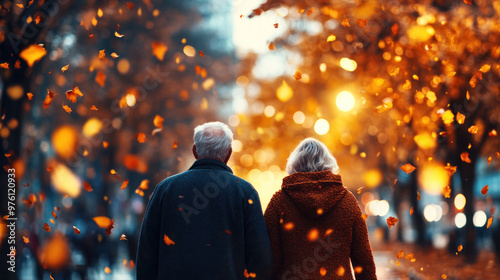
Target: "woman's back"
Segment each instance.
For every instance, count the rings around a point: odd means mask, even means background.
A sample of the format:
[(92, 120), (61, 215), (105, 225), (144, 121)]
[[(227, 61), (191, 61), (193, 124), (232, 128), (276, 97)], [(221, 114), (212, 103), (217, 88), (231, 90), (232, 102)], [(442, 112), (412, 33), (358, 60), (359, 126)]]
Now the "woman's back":
[(376, 279), (373, 258), (369, 243), (366, 225), (354, 195), (343, 187), (340, 176), (334, 174), (330, 171), (321, 171), (317, 172), (296, 172), (284, 178), (282, 189), (273, 196), (265, 212), (265, 219), (272, 245), (275, 264), (275, 279), (352, 279), (350, 261), (351, 257), (357, 279)]

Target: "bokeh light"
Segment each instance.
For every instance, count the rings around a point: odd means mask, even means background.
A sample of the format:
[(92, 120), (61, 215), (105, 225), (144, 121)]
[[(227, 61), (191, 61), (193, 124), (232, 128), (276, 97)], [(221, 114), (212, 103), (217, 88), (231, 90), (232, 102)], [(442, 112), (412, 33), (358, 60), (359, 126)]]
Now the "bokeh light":
[(52, 144), (55, 152), (60, 156), (64, 158), (67, 158), (75, 154), (78, 141), (78, 132), (73, 127), (68, 125), (64, 125), (56, 129), (52, 136)]
[(458, 228), (462, 228), (466, 225), (467, 219), (464, 213), (459, 213), (455, 215), (454, 222), (456, 227)]
[(454, 204), (457, 210), (461, 210), (465, 207), (466, 201), (466, 199), (464, 195), (462, 194), (458, 194), (455, 196), (454, 203)]
[(441, 206), (434, 204), (429, 204), (425, 206), (424, 211), (424, 215), (425, 219), (429, 222), (437, 222), (442, 218), (443, 212)]
[(352, 72), (356, 70), (357, 66), (357, 65), (356, 61), (346, 58), (342, 58), (340, 61), (340, 65), (344, 70)]
[(480, 210), (481, 211), (476, 211), (473, 216), (473, 223), (475, 227), (482, 227), (486, 224), (487, 218), (487, 216), (485, 212)]
[(418, 174), (418, 180), (421, 187), (426, 191), (431, 194), (436, 195), (442, 193), (443, 188), (448, 185), (449, 181), (449, 176), (443, 165), (438, 164), (434, 163), (429, 163), (424, 165), (420, 168), (420, 172)]
[(355, 102), (354, 96), (349, 92), (347, 91), (342, 91), (337, 95), (336, 100), (336, 104), (338, 108), (342, 111), (347, 112), (353, 109)]
[(319, 135), (325, 135), (329, 130), (329, 124), (327, 120), (323, 119), (318, 119), (315, 124), (314, 127), (315, 132)]
[(305, 120), (305, 115), (304, 113), (300, 111), (296, 111), (293, 116), (293, 119), (295, 123), (299, 124), (303, 124)]

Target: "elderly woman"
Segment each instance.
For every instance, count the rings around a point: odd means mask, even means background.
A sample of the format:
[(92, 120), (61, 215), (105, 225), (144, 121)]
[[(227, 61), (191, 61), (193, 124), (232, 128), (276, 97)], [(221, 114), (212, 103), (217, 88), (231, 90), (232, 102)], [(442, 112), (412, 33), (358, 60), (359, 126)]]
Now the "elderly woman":
[(353, 279), (351, 269), (351, 261), (356, 279), (376, 279), (375, 266), (369, 242), (367, 228), (356, 199), (353, 194), (342, 185), (341, 176), (337, 175), (339, 168), (335, 159), (324, 144), (312, 138), (307, 138), (301, 142), (291, 154), (288, 160), (286, 169), (290, 175), (284, 178), (282, 187), (272, 198), (265, 212), (265, 219), (273, 251), (274, 265), (274, 279)]

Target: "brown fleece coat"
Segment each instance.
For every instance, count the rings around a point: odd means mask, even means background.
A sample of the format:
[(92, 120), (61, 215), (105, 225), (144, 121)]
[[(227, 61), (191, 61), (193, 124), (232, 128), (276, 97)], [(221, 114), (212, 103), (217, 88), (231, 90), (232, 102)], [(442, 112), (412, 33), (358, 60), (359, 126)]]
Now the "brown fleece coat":
[(291, 280), (310, 279), (352, 279), (350, 260), (354, 268), (356, 279), (376, 279), (375, 266), (368, 236), (367, 227), (356, 199), (353, 194), (343, 186), (340, 175), (336, 175), (329, 171), (319, 172), (299, 172), (291, 174), (283, 179), (282, 189), (274, 194), (265, 212), (265, 219), (273, 251), (274, 265), (274, 279), (287, 279)]

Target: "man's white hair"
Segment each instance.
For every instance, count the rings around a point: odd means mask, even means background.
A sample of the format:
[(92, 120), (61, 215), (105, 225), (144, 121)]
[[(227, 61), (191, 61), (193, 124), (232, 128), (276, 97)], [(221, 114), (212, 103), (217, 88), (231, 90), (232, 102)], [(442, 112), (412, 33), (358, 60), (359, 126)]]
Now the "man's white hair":
[(227, 157), (229, 153), (232, 144), (233, 138), (233, 133), (226, 124), (219, 122), (210, 122), (197, 126), (194, 130), (194, 143), (196, 147), (196, 151), (200, 159), (204, 158), (215, 159), (220, 161), (224, 161)]
[(300, 142), (300, 143), (290, 155), (287, 161), (286, 170), (289, 174), (297, 172), (312, 172), (329, 170), (336, 174), (339, 172), (339, 167), (335, 158), (331, 154), (325, 144), (313, 138), (307, 138)]

